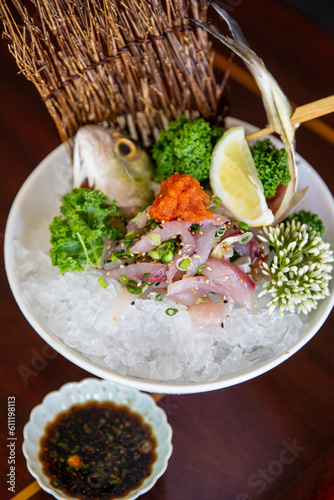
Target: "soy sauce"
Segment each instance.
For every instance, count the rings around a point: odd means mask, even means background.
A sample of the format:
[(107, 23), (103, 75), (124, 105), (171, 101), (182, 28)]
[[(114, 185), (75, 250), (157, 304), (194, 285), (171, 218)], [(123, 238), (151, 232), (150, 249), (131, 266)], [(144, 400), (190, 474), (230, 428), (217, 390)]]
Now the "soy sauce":
[(59, 414), (54, 421), (47, 425), (46, 431), (40, 442), (41, 447), (39, 458), (42, 463), (44, 474), (50, 478), (50, 482), (53, 486), (74, 497), (82, 499), (111, 499), (124, 496), (141, 485), (144, 480), (151, 474), (152, 467), (157, 457), (156, 452), (157, 442), (150, 426), (146, 424), (140, 415), (133, 412), (127, 407), (108, 402), (98, 402), (92, 401), (84, 404), (74, 405), (68, 410)]

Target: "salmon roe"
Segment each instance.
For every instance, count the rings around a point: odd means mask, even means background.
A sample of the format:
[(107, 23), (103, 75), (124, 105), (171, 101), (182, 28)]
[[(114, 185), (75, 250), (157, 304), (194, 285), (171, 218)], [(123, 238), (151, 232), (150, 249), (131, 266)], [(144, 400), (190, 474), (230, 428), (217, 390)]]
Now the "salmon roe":
[(168, 221), (180, 219), (192, 222), (201, 222), (205, 217), (210, 218), (214, 215), (206, 207), (210, 202), (210, 197), (204, 191), (199, 182), (187, 174), (181, 175), (177, 172), (161, 183), (160, 192), (155, 199), (149, 212), (150, 218), (160, 221)]

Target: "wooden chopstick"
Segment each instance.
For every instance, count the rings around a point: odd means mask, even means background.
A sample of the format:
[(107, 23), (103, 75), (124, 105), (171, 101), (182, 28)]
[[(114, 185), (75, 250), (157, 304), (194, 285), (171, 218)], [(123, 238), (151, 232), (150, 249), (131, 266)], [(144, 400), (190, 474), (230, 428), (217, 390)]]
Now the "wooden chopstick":
[(40, 490), (40, 487), (36, 480), (34, 481), (30, 484), (20, 492), (14, 496), (11, 500), (26, 500), (28, 499)]
[[(325, 98), (312, 102), (308, 104), (297, 107), (291, 117), (291, 123), (295, 125), (323, 116), (332, 112), (334, 112), (334, 94)], [(255, 139), (264, 135), (270, 134), (274, 132), (272, 128), (268, 127), (247, 135), (245, 140), (250, 140)]]
[[(224, 72), (228, 71), (229, 77), (236, 82), (254, 94), (260, 96), (261, 94), (260, 90), (255, 81), (248, 71), (242, 68), (232, 61), (226, 58), (219, 53), (215, 53), (215, 61), (214, 63), (216, 68)], [(329, 143), (334, 145), (334, 129), (320, 119), (315, 118), (313, 121), (305, 122), (305, 126), (314, 133)], [(296, 107), (292, 101), (291, 103)]]

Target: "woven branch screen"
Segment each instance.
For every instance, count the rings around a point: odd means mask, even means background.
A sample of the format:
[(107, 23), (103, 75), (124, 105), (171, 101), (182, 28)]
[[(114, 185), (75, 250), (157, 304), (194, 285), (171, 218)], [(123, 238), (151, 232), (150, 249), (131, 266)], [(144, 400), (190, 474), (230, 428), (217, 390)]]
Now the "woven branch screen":
[(164, 0), (125, 0), (120, 2), (113, 0), (28, 0), (23, 3), (19, 0), (0, 0), (0, 12), (9, 49), (14, 56), (21, 72), (35, 85), (56, 125), (62, 141), (71, 142), (78, 128), (88, 123), (104, 123), (128, 133), (133, 139), (140, 139), (145, 145), (149, 145), (170, 120), (176, 119), (182, 114), (192, 117), (200, 116), (216, 122), (221, 114), (221, 89), (216, 81), (213, 69), (213, 53), (205, 31), (191, 24), (189, 17), (205, 22), (207, 7), (204, 0)]

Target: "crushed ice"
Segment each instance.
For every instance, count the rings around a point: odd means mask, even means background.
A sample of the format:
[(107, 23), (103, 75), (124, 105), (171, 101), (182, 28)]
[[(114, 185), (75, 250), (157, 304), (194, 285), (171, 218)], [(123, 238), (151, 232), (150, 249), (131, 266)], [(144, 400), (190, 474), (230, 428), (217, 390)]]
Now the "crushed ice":
[(157, 381), (181, 383), (214, 381), (244, 371), (288, 350), (307, 327), (307, 317), (289, 313), (282, 316), (278, 313), (270, 316), (264, 306), (267, 299), (261, 298), (259, 315), (253, 315), (243, 308), (234, 311), (230, 320), (225, 322), (224, 328), (192, 329), (185, 306), (177, 305), (178, 313), (171, 317), (165, 314), (166, 309), (176, 305), (165, 296), (161, 302), (156, 301), (154, 292), (145, 300), (134, 298), (134, 304), (127, 307), (116, 323), (113, 319), (113, 304), (120, 284), (111, 282), (105, 290), (98, 284), (99, 272), (91, 269), (84, 273), (68, 273), (64, 276), (51, 264), (47, 249), (26, 248), (17, 240), (16, 253), (17, 274), (24, 300), (43, 329), (60, 338), (62, 342), (101, 366), (119, 374)]

